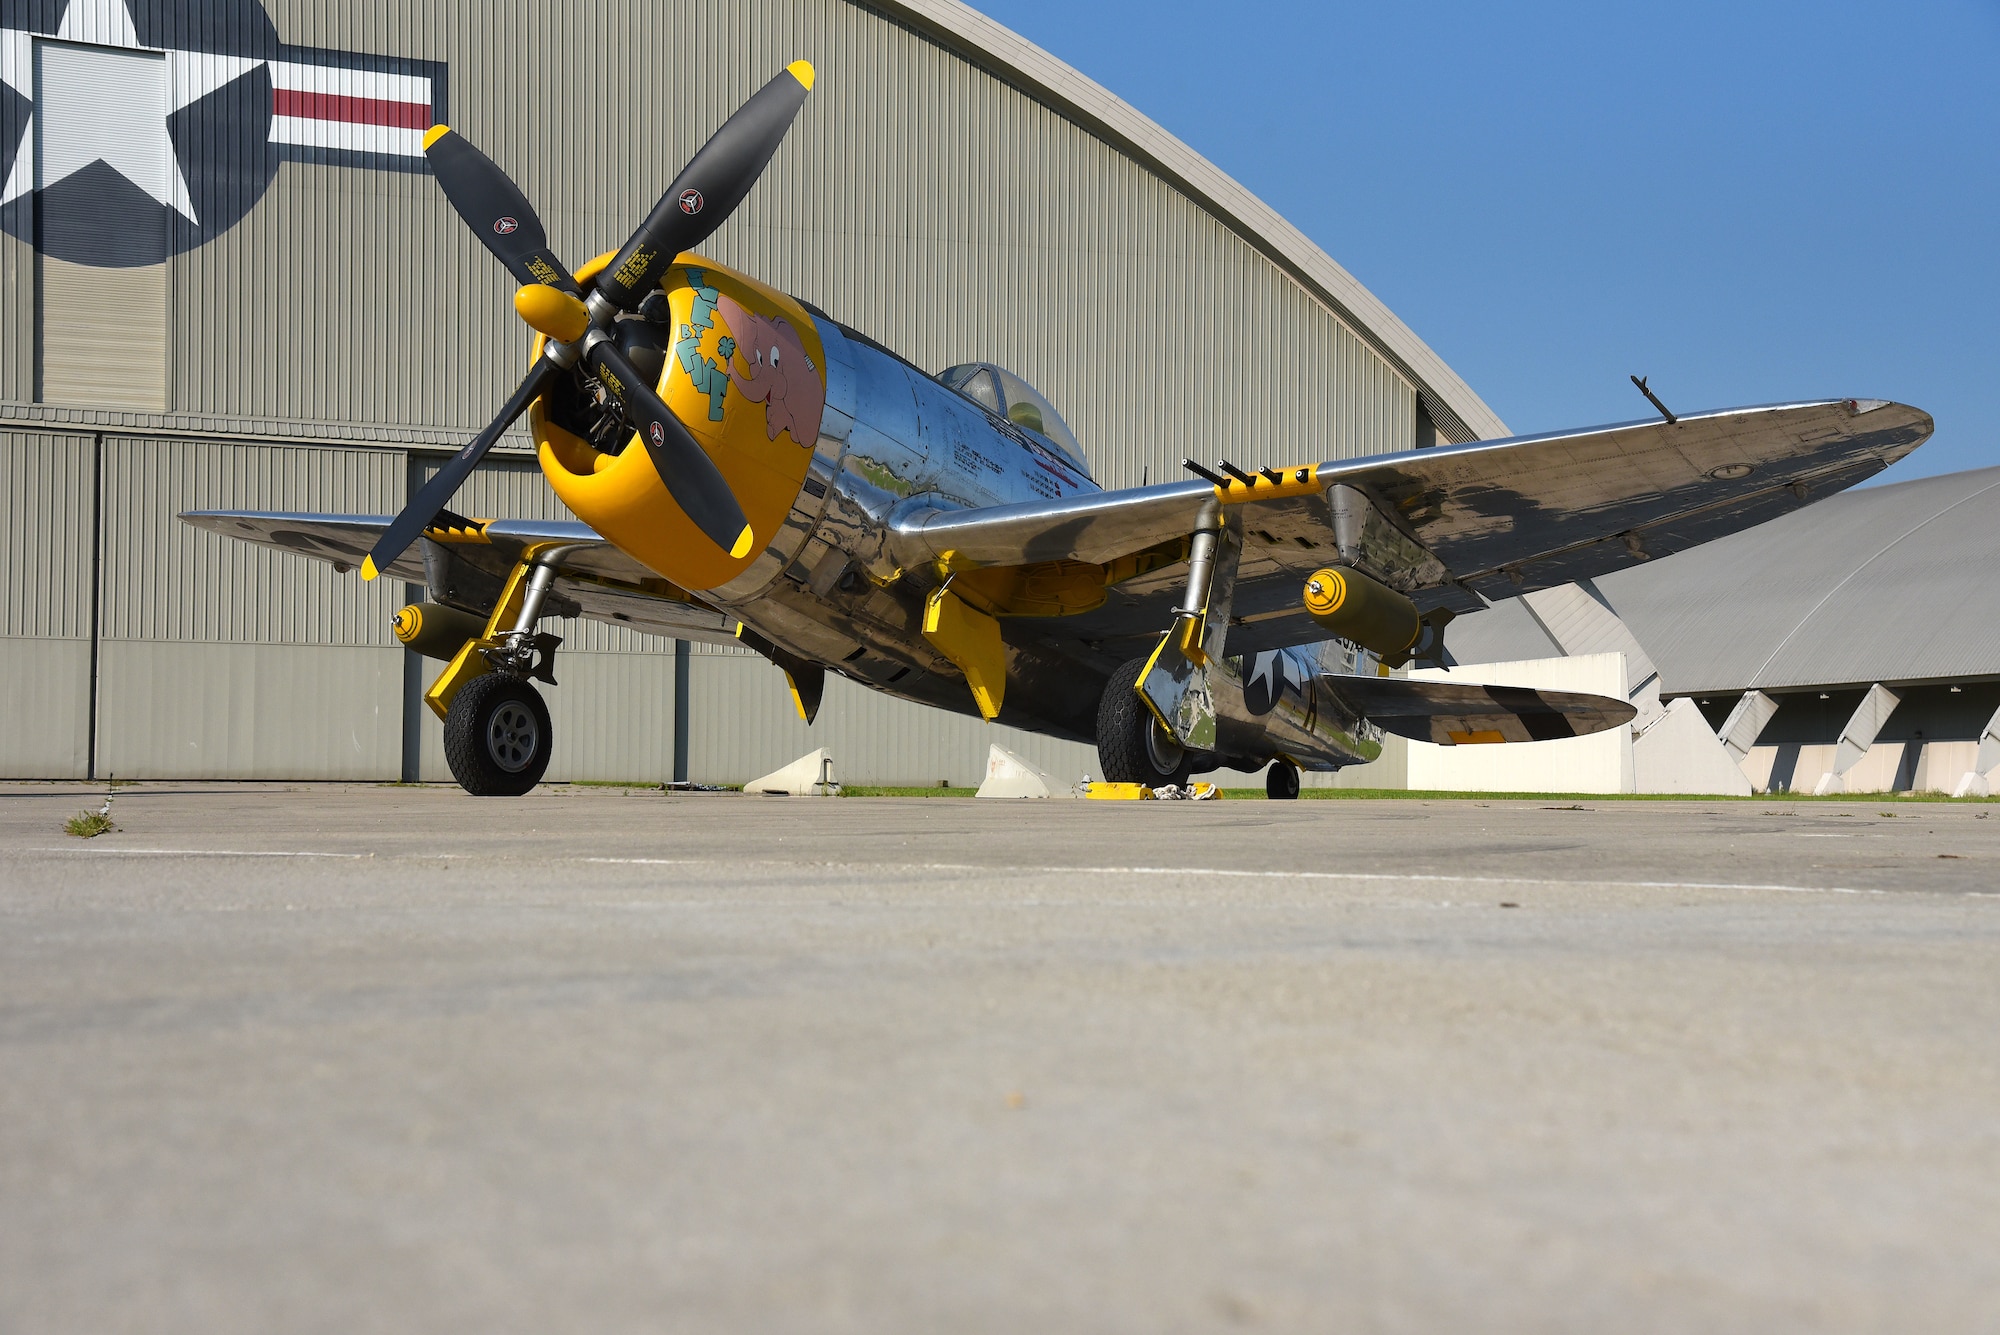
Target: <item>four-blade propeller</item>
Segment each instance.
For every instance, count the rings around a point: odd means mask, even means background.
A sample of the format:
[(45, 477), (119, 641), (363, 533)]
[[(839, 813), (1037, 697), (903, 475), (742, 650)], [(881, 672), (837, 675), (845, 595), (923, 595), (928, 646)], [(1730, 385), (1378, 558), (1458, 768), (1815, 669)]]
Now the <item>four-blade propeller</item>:
[(765, 169), (812, 87), (814, 71), (799, 60), (753, 95), (697, 153), (587, 293), (548, 246), (546, 230), (527, 198), (507, 175), (466, 138), (444, 126), (434, 127), (425, 138), (425, 153), (449, 202), (482, 242), (523, 285), (515, 300), (518, 314), (547, 337), (544, 352), (492, 422), (423, 486), (386, 530), (362, 565), (363, 578), (374, 579), (430, 525), (496, 441), (533, 401), (583, 362), (620, 405), (676, 504), (717, 547), (740, 559), (756, 540), (727, 481), (708, 455), (621, 351), (613, 327), (620, 315), (636, 310), (680, 254), (701, 244), (733, 213)]

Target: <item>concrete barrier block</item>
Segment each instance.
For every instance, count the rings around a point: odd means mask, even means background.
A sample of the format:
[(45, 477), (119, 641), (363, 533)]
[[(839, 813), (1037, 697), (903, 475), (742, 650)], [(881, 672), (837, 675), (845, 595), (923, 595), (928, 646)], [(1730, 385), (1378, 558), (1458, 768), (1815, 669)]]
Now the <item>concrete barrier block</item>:
[(1036, 799), (1071, 798), (1075, 796), (1071, 786), (1064, 784), (1038, 769), (1016, 754), (996, 744), (991, 744), (985, 777), (975, 796), (980, 798)]
[(830, 753), (826, 748), (820, 748), (771, 773), (744, 785), (744, 792), (750, 794), (806, 796), (838, 796), (841, 786), (832, 780), (832, 763)]

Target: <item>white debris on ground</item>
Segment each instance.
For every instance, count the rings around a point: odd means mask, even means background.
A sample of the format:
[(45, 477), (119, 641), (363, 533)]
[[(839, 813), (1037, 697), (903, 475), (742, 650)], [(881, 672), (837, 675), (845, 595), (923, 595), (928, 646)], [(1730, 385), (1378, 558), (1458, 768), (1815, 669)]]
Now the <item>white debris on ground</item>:
[(1074, 796), (1095, 800), (1149, 800), (1194, 801), (1217, 800), (1222, 792), (1216, 784), (1195, 782), (1184, 786), (1170, 784), (1157, 788), (1135, 783), (1093, 782), (1086, 775), (1073, 790)]
[(1220, 795), (1220, 790), (1215, 784), (1192, 782), (1184, 786), (1170, 784), (1150, 790), (1154, 800), (1182, 800), (1193, 801), (1216, 800)]

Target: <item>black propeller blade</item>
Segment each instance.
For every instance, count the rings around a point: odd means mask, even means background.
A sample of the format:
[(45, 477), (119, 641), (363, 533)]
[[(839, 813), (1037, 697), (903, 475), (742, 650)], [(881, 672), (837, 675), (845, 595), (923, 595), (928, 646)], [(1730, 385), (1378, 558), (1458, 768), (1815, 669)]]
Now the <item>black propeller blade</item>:
[(479, 239), (523, 285), (544, 284), (578, 295), (580, 289), (567, 269), (548, 247), (545, 228), (528, 199), (503, 171), (466, 138), (444, 125), (433, 127), (425, 136), (425, 154), (447, 199)]
[[(545, 351), (492, 423), (444, 466), (405, 506), (362, 563), (363, 579), (373, 579), (431, 524), (501, 434), (560, 376), (576, 365), (577, 339), (594, 373), (624, 408), (663, 483), (685, 514), (719, 547), (738, 559), (750, 551), (755, 538), (727, 481), (697, 441), (632, 366), (607, 327), (616, 316), (599, 305), (586, 314), (578, 283), (547, 244), (546, 230), (529, 201), (504, 171), (459, 133), (437, 125), (424, 138), (425, 153), (449, 202), (483, 243), (527, 289), (554, 288), (566, 296), (517, 294), (517, 311), (551, 338)], [(701, 243), (726, 220), (755, 184), (806, 98), (815, 76), (810, 64), (798, 60), (750, 98), (692, 159), (595, 286), (615, 312), (631, 311), (658, 286), (661, 275), (680, 253)]]
[(602, 383), (625, 404), (628, 417), (662, 481), (681, 509), (713, 543), (736, 559), (748, 553), (755, 537), (730, 487), (691, 433), (659, 398), (612, 339), (594, 342), (586, 357)]
[(439, 470), (404, 507), (364, 560), (361, 572), (365, 581), (374, 579), (412, 543), (446, 505), (498, 438), (564, 370), (554, 362), (542, 358), (536, 362), (492, 423)]
[(682, 252), (695, 248), (723, 224), (748, 193), (776, 151), (812, 87), (814, 72), (809, 62), (797, 61), (755, 93), (710, 139), (681, 172), (640, 227), (598, 279), (598, 289), (621, 310), (632, 310), (658, 285), (660, 275)]

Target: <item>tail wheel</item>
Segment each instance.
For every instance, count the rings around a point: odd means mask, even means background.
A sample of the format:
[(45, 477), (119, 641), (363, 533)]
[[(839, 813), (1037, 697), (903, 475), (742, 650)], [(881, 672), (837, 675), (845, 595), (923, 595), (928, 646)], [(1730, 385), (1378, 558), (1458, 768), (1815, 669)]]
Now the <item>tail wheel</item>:
[(1112, 673), (1099, 706), (1096, 731), (1097, 749), (1106, 780), (1114, 782), (1141, 783), (1151, 787), (1186, 784), (1192, 769), (1192, 757), (1165, 729), (1135, 690), (1146, 661), (1136, 658)]
[(548, 766), (552, 748), (552, 728), (549, 712), (539, 693), (527, 682), (495, 673), (476, 678), (458, 691), (448, 710), (444, 732), (444, 749), (452, 774), (467, 792), (476, 796), (517, 796), (527, 793), (540, 781)]
[(1266, 787), (1267, 797), (1272, 800), (1296, 800), (1299, 796), (1301, 783), (1299, 769), (1290, 761), (1280, 758), (1272, 762), (1266, 774)]

